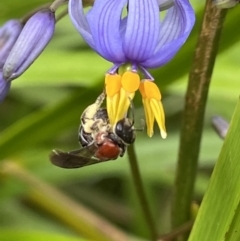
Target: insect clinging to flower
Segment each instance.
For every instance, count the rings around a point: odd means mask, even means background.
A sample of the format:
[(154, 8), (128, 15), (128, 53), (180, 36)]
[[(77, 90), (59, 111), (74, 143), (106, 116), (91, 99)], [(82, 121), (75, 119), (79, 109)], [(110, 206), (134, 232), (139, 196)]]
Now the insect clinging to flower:
[[(105, 85), (107, 97), (107, 109), (111, 125), (115, 123), (124, 117), (137, 90), (139, 90), (141, 94), (146, 118), (147, 132), (150, 137), (153, 135), (153, 129), (154, 121), (156, 120), (162, 137), (166, 139), (165, 116), (162, 104), (160, 91), (148, 69), (161, 67), (170, 61), (175, 55), (187, 39), (191, 31), (195, 21), (195, 17), (194, 12), (188, 0), (95, 0), (93, 7), (86, 14), (83, 10), (82, 0), (69, 0), (69, 14), (74, 25), (86, 42), (100, 55), (107, 60), (113, 63), (112, 68), (108, 70), (105, 76)], [(160, 19), (160, 11), (167, 8), (168, 9), (163, 20)], [(127, 12), (126, 16), (122, 16), (125, 8)]]

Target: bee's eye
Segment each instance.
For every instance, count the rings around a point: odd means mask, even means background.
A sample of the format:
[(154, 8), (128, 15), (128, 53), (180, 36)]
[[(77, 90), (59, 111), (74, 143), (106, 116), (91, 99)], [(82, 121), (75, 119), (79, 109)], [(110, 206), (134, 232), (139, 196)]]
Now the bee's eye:
[(134, 130), (133, 130), (131, 122), (126, 118), (123, 119), (118, 121), (115, 127), (114, 131), (117, 136), (126, 144), (131, 144), (135, 141), (135, 137)]

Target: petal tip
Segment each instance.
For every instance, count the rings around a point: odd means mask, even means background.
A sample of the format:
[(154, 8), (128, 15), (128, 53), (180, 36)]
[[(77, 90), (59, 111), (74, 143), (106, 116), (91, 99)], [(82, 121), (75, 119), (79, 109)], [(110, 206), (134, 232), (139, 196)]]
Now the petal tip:
[(161, 130), (160, 133), (161, 133), (161, 137), (164, 139), (166, 139), (167, 135), (167, 133), (165, 131)]

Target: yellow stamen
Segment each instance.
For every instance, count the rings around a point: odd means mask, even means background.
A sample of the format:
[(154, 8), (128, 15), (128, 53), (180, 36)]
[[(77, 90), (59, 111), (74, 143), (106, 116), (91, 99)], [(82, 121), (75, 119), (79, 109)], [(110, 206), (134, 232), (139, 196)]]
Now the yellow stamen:
[(164, 140), (167, 136), (167, 135), (164, 123), (165, 123), (165, 117), (163, 108), (162, 103), (152, 98), (150, 101), (150, 107), (155, 117), (159, 127), (161, 134), (161, 135)]
[(161, 95), (158, 87), (154, 82), (150, 81), (143, 81), (145, 82), (141, 82), (139, 89), (144, 99), (145, 98), (153, 98), (160, 101), (161, 99)]
[(108, 96), (112, 96), (116, 95), (116, 92), (115, 92), (110, 89), (114, 88), (117, 90), (117, 94), (118, 98), (114, 98), (114, 100), (112, 99), (111, 110), (109, 106), (108, 108), (111, 113), (109, 116), (111, 124), (115, 123), (126, 115), (128, 108), (129, 108), (131, 99), (133, 99), (135, 92), (139, 87), (140, 83), (140, 78), (138, 74), (134, 72), (130, 71), (125, 71), (127, 72), (124, 72), (120, 80), (119, 81), (119, 77), (113, 77), (116, 78), (116, 79), (117, 84), (112, 84), (110, 80), (109, 82), (109, 76), (105, 81), (106, 85), (109, 89), (106, 89), (107, 95)]
[(149, 137), (152, 137), (154, 132), (153, 130), (154, 116), (154, 115), (149, 105), (149, 100), (147, 99), (142, 99), (143, 104), (144, 106), (144, 110), (146, 118), (147, 129), (147, 133)]
[(140, 83), (140, 78), (138, 74), (134, 72), (130, 71), (126, 71), (122, 76), (121, 83), (123, 89), (127, 92), (132, 93), (136, 91), (139, 87)]
[(139, 89), (143, 99), (144, 108), (146, 117), (148, 135), (151, 137), (153, 134), (153, 128), (154, 120), (155, 118), (157, 122), (161, 133), (162, 138), (165, 139), (167, 135), (165, 125), (165, 117), (163, 107), (161, 101), (161, 95), (159, 90), (156, 84), (151, 81), (146, 80), (140, 84)]
[(117, 74), (106, 74), (105, 79), (105, 88), (107, 96), (107, 101), (106, 99), (107, 105), (107, 110), (110, 122), (113, 125), (115, 118), (118, 106), (119, 98), (119, 94), (121, 87), (121, 76)]
[(117, 74), (106, 74), (105, 79), (105, 87), (106, 93), (108, 97), (113, 97), (114, 95), (120, 91), (121, 85), (121, 76)]
[(115, 116), (115, 120), (114, 123), (115, 123), (119, 120), (123, 118), (124, 118), (125, 114), (126, 114), (128, 109), (130, 105), (130, 102), (129, 97), (125, 90), (122, 87), (120, 91), (118, 106), (117, 108), (117, 112)]

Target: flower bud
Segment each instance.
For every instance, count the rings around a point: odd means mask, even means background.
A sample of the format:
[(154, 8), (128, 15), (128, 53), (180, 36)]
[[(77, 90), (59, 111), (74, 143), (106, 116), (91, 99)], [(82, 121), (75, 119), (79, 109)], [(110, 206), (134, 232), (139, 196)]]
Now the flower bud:
[(5, 80), (9, 81), (14, 79), (18, 77), (30, 67), (30, 66), (41, 53), (44, 49), (51, 39), (54, 33), (55, 27), (55, 15), (51, 10), (47, 9), (38, 12), (33, 15), (27, 22), (22, 30), (6, 61), (3, 67), (3, 76)]
[(4, 24), (0, 29), (0, 69), (2, 69), (5, 62), (8, 56), (20, 33), (23, 27), (20, 21), (16, 20), (10, 20)]

